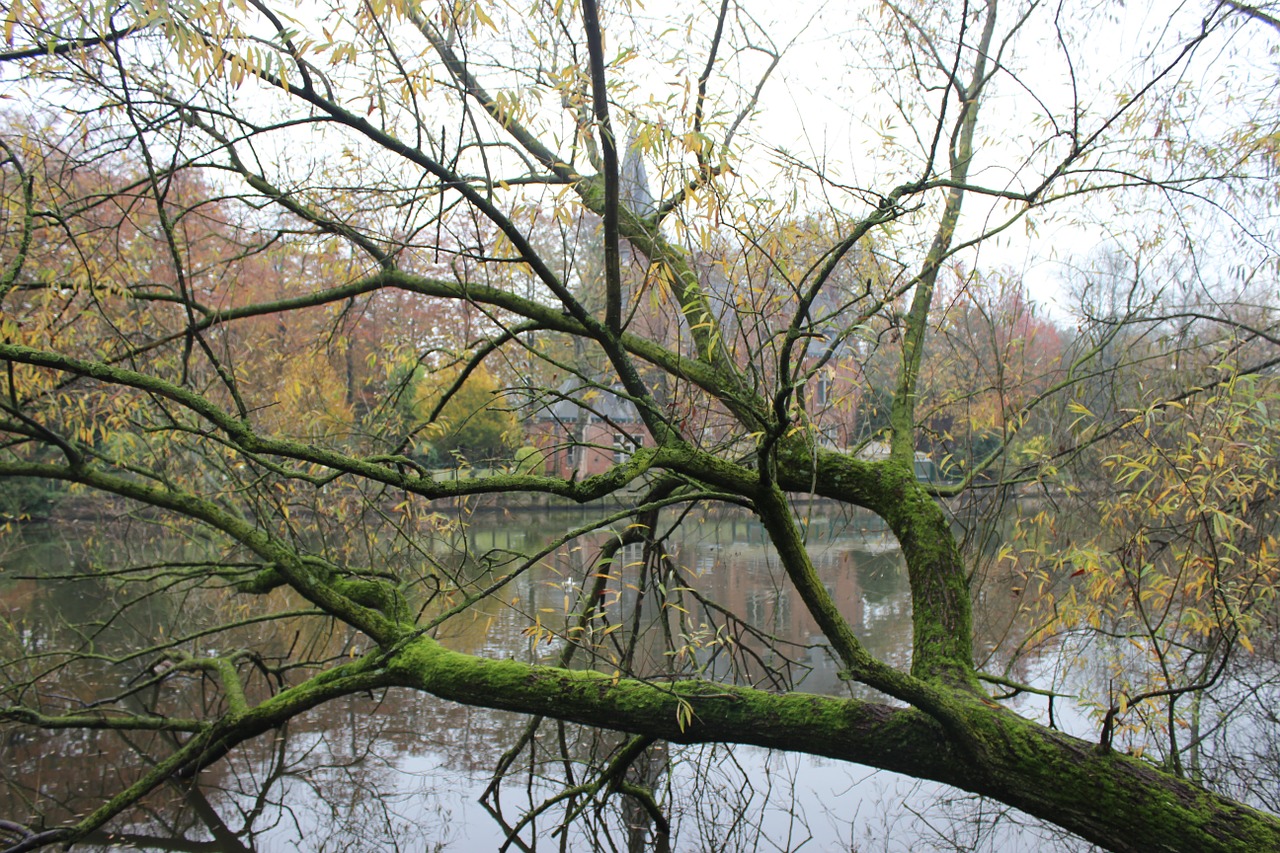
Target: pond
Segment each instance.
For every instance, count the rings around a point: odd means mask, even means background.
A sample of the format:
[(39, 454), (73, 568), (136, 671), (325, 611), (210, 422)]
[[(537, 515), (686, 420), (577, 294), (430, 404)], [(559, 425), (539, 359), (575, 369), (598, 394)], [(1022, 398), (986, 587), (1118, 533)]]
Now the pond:
[[(499, 786), (489, 790), (495, 767), (529, 727), (527, 718), (397, 690), (328, 703), (211, 766), (194, 781), (176, 780), (84, 849), (261, 851), (498, 850), (522, 814), (553, 797), (576, 763), (618, 747), (622, 736), (543, 722)], [(1003, 806), (942, 787), (839, 762), (743, 747), (686, 748), (657, 743), (639, 764), (666, 805), (675, 850), (1031, 851), (1091, 849)], [(11, 641), (36, 654), (76, 637), (105, 661), (64, 688), (78, 695), (119, 677), (106, 660), (222, 616), (222, 605), (164, 572), (145, 591), (112, 582), (109, 566), (123, 558), (168, 567), (194, 566), (219, 557), (200, 539), (134, 522), (116, 527), (76, 523), (11, 530), (0, 542), (0, 614)], [(722, 604), (778, 638), (774, 655), (752, 652), (750, 636), (718, 643), (711, 624), (688, 652), (707, 676), (744, 679), (839, 695), (847, 692), (815, 626), (774, 562), (759, 525), (743, 514), (694, 514), (675, 527), (665, 547)], [(128, 781), (124, 769), (165, 746), (149, 736), (82, 733), (56, 737), (11, 729), (0, 747), (0, 818), (25, 821), (40, 815), (52, 824), (92, 808)], [(825, 509), (807, 515), (809, 542), (822, 578), (871, 652), (899, 666), (910, 665), (910, 599), (897, 544), (870, 518)], [(530, 633), (530, 617), (564, 624), (588, 578), (579, 537), (576, 546), (557, 549), (477, 606), (440, 626), (440, 640), (458, 651), (533, 661), (555, 661), (563, 646), (553, 633)], [(574, 512), (548, 511), (474, 512), (462, 523), (438, 528), (420, 555), (435, 577), (453, 579), (424, 601), (425, 613), (447, 607), (453, 595), (499, 581), (502, 567), (465, 560), (462, 555), (535, 552), (583, 522)], [(648, 823), (611, 799), (609, 808), (584, 808), (568, 832), (557, 832), (565, 810), (553, 807), (522, 828), (510, 849), (644, 849)], [(204, 639), (209, 645), (251, 644), (266, 656), (308, 643), (334, 657), (355, 652), (351, 637), (330, 628), (320, 631), (305, 617), (256, 625), (247, 612), (244, 628)], [(1053, 678), (1052, 661), (1026, 660), (1017, 677), (1032, 681)], [(630, 613), (640, 589), (632, 586), (606, 603), (617, 614)], [(1091, 722), (1058, 707), (1056, 724), (1086, 733)], [(1034, 696), (1014, 708), (1044, 720), (1046, 704)], [(640, 653), (661, 657), (663, 646), (639, 631)], [(202, 681), (190, 680), (190, 702), (201, 702)], [(10, 671), (9, 682), (36, 676)]]

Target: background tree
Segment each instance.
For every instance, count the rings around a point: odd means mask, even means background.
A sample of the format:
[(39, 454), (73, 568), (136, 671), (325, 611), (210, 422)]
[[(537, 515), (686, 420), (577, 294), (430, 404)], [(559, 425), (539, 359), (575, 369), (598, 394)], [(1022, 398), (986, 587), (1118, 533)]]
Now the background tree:
[[(1082, 326), (1061, 362), (1031, 358), (1032, 326), (1013, 283), (1003, 296), (987, 274), (960, 275), (948, 309), (948, 278), (1004, 233), (1105, 223), (1144, 252), (1228, 254), (1258, 280), (1275, 277), (1272, 74), (1255, 60), (1268, 9), (1225, 2), (1181, 11), (1123, 44), (1123, 76), (1086, 46), (1111, 8), (1080, 16), (1036, 3), (869, 3), (831, 28), (845, 85), (819, 94), (859, 106), (847, 144), (853, 163), (795, 147), (762, 95), (774, 74), (813, 69), (812, 32), (746, 3), (711, 5), (673, 21), (584, 3), (378, 3), (328, 9), (261, 3), (109, 7), (12, 4), (6, 17), (5, 92), (28, 112), (5, 137), (0, 416), (0, 477), (39, 477), (145, 510), (217, 556), (130, 561), (95, 579), (125, 588), (113, 623), (142, 624), (140, 603), (173, 591), (216, 621), (197, 630), (169, 615), (160, 639), (87, 630), (68, 642), (14, 629), (6, 636), (2, 717), (14, 728), (111, 730), (140, 744), (114, 798), (49, 828), (10, 822), (14, 851), (79, 840), (137, 805), (174, 776), (192, 774), (303, 713), (340, 697), (397, 687), (529, 715), (533, 722), (499, 764), (497, 786), (527, 755), (542, 773), (540, 728), (549, 718), (586, 727), (556, 740), (565, 789), (505, 824), (513, 840), (550, 810), (569, 820), (620, 795), (648, 817), (656, 843), (670, 842), (670, 821), (655, 786), (656, 742), (753, 744), (868, 764), (982, 793), (1114, 850), (1252, 850), (1280, 848), (1280, 820), (1196, 779), (1195, 763), (1120, 752), (1115, 728), (1162, 690), (1209, 689), (1201, 668), (1132, 682), (1109, 696), (1094, 739), (1077, 739), (1001, 704), (1020, 684), (1002, 664), (1048, 636), (1016, 606), (999, 648), (975, 657), (974, 602), (991, 594), (991, 553), (1006, 559), (1024, 540), (993, 527), (965, 553), (943, 500), (968, 492), (1048, 481), (1095, 448), (1122, 476), (1105, 518), (1124, 530), (1172, 526), (1174, 563), (1100, 559), (1089, 571), (1093, 632), (1135, 634), (1156, 669), (1190, 660), (1166, 624), (1192, 629), (1194, 588), (1146, 601), (1131, 577), (1199, 558), (1210, 495), (1241, 506), (1223, 525), (1247, 539), (1266, 474), (1261, 453), (1241, 453), (1244, 487), (1224, 493), (1171, 428), (1154, 457), (1135, 445), (1103, 446), (1137, 417), (1129, 400), (1033, 443), (1036, 412), (1113, 374), (1157, 362), (1152, 336), (1200, 314), (1213, 340), (1182, 334), (1169, 349), (1207, 366), (1167, 373), (1143, 405), (1154, 413), (1193, 401), (1222, 426), (1224, 467), (1242, 397), (1210, 394), (1207, 352), (1232, 351), (1231, 378), (1268, 368), (1275, 318), (1138, 300)], [(391, 379), (436, 353), (434, 337), (529, 400), (556, 401), (554, 375), (617, 388), (642, 419), (651, 444), (620, 443), (613, 468), (582, 480), (518, 471), (483, 479), (437, 479), (413, 459), (395, 405), (404, 384), (357, 378), (363, 363)], [(666, 551), (674, 515), (707, 504), (751, 512), (845, 687), (833, 696), (798, 690), (792, 649)], [(875, 652), (817, 570), (795, 498), (820, 498), (874, 513), (901, 545), (912, 602), (909, 663)], [(520, 492), (590, 505), (594, 517), (556, 542), (578, 561), (573, 597), (554, 620), (506, 593), (550, 552), (478, 547), (464, 568), (434, 561), (429, 543), (459, 532), (434, 511), (441, 504)], [(1269, 539), (1259, 530), (1248, 563), (1213, 564), (1218, 623), (1197, 636), (1202, 663), (1257, 632), (1242, 612), (1267, 609)], [(831, 437), (814, 414), (835, 369), (854, 383), (877, 376), (879, 453)], [(999, 430), (948, 485), (916, 478), (934, 403), (968, 409), (963, 442)], [(546, 654), (519, 661), (458, 650), (487, 605), (514, 608)], [(1169, 519), (1124, 495), (1134, 463), (1144, 483), (1185, 481), (1199, 508), (1169, 499)], [(651, 206), (623, 193), (626, 131), (656, 188)], [(595, 266), (556, 233), (599, 246), (602, 288), (583, 286)], [(1077, 583), (1066, 559), (1034, 568), (1055, 585)], [(963, 394), (952, 394), (961, 355), (973, 359)], [(1172, 733), (1184, 703), (1162, 693)], [(436, 324), (398, 323), (407, 304)], [(1231, 239), (1199, 242), (1225, 220)], [(1246, 406), (1236, 423), (1268, 429)], [(265, 257), (276, 278), (254, 279)]]
[(436, 462), (452, 466), (459, 459), (478, 464), (501, 459), (509, 455), (518, 434), (517, 419), (511, 403), (505, 403), (498, 394), (500, 390), (496, 378), (482, 365), (464, 376), (459, 370), (417, 371), (408, 391), (412, 396), (410, 429), (418, 435), (434, 456)]

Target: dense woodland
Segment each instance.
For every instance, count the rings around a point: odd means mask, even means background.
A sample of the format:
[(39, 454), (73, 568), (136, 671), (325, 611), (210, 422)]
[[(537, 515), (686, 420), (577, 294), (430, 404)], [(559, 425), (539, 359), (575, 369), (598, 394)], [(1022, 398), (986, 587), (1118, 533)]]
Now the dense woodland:
[[(868, 2), (794, 12), (742, 0), (683, 6), (621, 2), (138, 3), (8, 3), (0, 63), (0, 552), (36, 525), (71, 517), (135, 523), (200, 546), (201, 557), (102, 561), (0, 580), (0, 722), (15, 739), (83, 732), (119, 739), (116, 792), (85, 813), (62, 812), (28, 779), (26, 814), (0, 814), (0, 836), (11, 853), (73, 842), (133, 821), (158, 797), (305, 714), (347, 697), (390, 694), (518, 712), (529, 722), (493, 769), (495, 790), (536, 778), (558, 792), (496, 817), (518, 849), (557, 845), (530, 827), (590, 821), (600, 845), (683, 849), (657, 755), (698, 744), (755, 745), (887, 769), (989, 798), (1059, 830), (1063, 850), (1087, 842), (1115, 851), (1280, 850), (1276, 506), (1280, 496), (1280, 234), (1280, 9), (1265, 3)], [(744, 514), (767, 531), (772, 565), (820, 634), (815, 652), (838, 669), (838, 690), (809, 691), (803, 654), (669, 545), (683, 516), (717, 510)], [(820, 579), (805, 522), (813, 503), (875, 517), (900, 549), (911, 597), (910, 660), (885, 659), (851, 624), (841, 586)], [(430, 542), (467, 540), (467, 512), (576, 506), (592, 518), (541, 549), (467, 545), (465, 569), (435, 560)], [(533, 648), (526, 660), (461, 651), (454, 639), (492, 606), (515, 611)], [(563, 612), (525, 611), (510, 586), (570, 553), (579, 569)], [(91, 581), (115, 609), (108, 620), (47, 619), (57, 585)], [(1087, 737), (1062, 732), (1055, 715), (1068, 706), (1091, 723)], [(1089, 678), (1034, 680), (1027, 673), (1088, 668)]]

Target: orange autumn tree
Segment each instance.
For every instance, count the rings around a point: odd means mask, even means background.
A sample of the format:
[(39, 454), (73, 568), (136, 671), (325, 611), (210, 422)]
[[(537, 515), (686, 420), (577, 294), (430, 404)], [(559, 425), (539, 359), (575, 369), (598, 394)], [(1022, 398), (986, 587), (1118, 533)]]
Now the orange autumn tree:
[(1004, 447), (1019, 432), (1032, 439), (1030, 448), (1023, 443), (1003, 461), (1016, 467), (1028, 456), (1042, 453), (1046, 428), (1037, 424), (1026, 430), (1023, 419), (1046, 417), (1039, 404), (1069, 380), (1070, 362), (1057, 327), (1039, 315), (1021, 280), (998, 274), (979, 284), (964, 269), (957, 269), (955, 291), (938, 296), (943, 309), (923, 371), (922, 386), (930, 438), (928, 445), (943, 472), (959, 478), (978, 467), (986, 467), (989, 454)]

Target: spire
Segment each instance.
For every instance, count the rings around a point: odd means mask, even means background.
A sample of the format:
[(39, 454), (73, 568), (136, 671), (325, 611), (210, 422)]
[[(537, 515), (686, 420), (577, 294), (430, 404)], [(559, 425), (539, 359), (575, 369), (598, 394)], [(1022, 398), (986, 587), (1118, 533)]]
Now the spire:
[(640, 146), (633, 134), (628, 138), (625, 155), (619, 169), (619, 196), (621, 203), (640, 217), (648, 217), (656, 212), (657, 206), (653, 195), (649, 188), (647, 173), (640, 151)]

